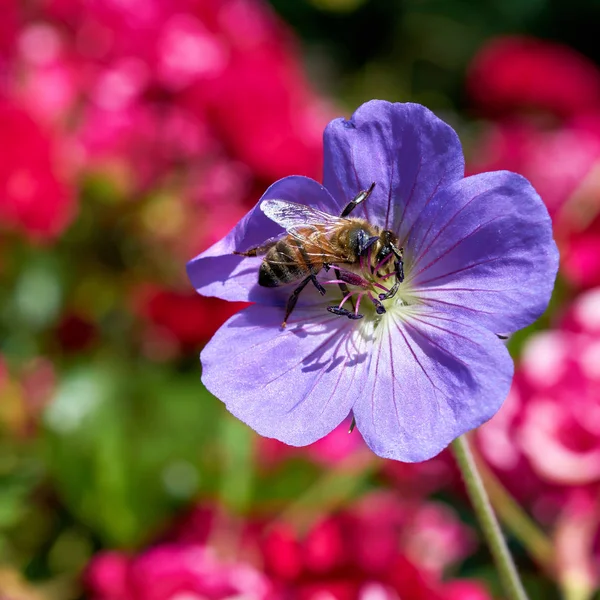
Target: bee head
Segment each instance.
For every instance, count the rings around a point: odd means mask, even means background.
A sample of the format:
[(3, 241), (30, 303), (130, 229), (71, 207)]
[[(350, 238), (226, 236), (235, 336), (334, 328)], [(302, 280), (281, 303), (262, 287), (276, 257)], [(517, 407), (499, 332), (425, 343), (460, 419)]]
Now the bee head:
[(358, 228), (351, 231), (349, 237), (349, 244), (350, 246), (357, 256), (361, 256), (365, 254), (369, 248), (380, 240), (380, 236), (373, 236), (366, 230), (362, 228)]

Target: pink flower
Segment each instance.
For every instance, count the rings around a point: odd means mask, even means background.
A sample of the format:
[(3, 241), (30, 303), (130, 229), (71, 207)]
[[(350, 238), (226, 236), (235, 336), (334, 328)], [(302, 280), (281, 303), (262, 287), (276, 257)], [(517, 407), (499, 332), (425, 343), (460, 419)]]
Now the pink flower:
[(559, 128), (547, 129), (523, 119), (497, 122), (488, 126), (480, 139), (477, 150), (469, 166), (471, 173), (492, 169), (511, 169), (528, 177), (540, 194), (552, 216), (555, 235), (561, 251), (562, 273), (573, 283), (579, 287), (590, 287), (600, 283), (600, 112), (597, 119), (590, 116), (570, 121)]
[(471, 95), (483, 111), (490, 113), (507, 112), (532, 108), (545, 110), (562, 117), (588, 111), (600, 110), (600, 72), (594, 63), (571, 48), (555, 43), (527, 37), (504, 37), (493, 40), (481, 50), (469, 70), (467, 86)]
[(401, 463), (397, 461), (384, 461), (382, 466), (383, 472), (393, 487), (399, 491), (404, 497), (417, 499), (424, 498), (438, 491), (456, 484), (460, 479), (454, 459), (448, 451), (443, 451), (441, 454), (427, 461), (419, 463)]
[(70, 40), (57, 25), (41, 21), (25, 22), (18, 32), (17, 52), (11, 61), (11, 78), (9, 83), (12, 92), (20, 104), (43, 122), (64, 128), (76, 109), (76, 105), (85, 83), (86, 70)]
[(30, 115), (9, 101), (0, 99), (0, 138), (2, 153), (0, 160), (0, 228), (18, 231), (35, 240), (50, 240), (61, 234), (71, 221), (75, 212), (75, 196), (61, 170), (66, 165), (60, 164), (57, 145), (48, 132), (43, 129)]
[[(0, 68), (9, 72), (5, 82), (10, 94), (37, 117), (60, 128), (72, 154), (83, 169), (108, 173), (128, 193), (146, 192), (150, 187), (185, 183), (197, 171), (204, 171), (206, 163), (216, 157), (244, 163), (253, 177), (271, 180), (295, 172), (316, 176), (320, 173), (322, 128), (331, 115), (305, 78), (299, 54), (285, 25), (263, 0), (125, 0), (93, 0), (83, 3), (76, 0), (53, 0), (33, 6), (27, 12), (19, 34), (7, 44), (6, 53), (0, 43)], [(3, 18), (11, 23), (18, 9), (11, 4)]]
[(5, 62), (11, 54), (14, 48), (15, 34), (18, 30), (20, 23), (19, 4), (18, 0), (5, 0), (2, 4), (2, 19), (0, 19), (0, 70), (2, 70)]
[(325, 467), (334, 467), (340, 463), (355, 458), (355, 466), (359, 468), (376, 459), (369, 454), (365, 456), (359, 455), (359, 451), (366, 448), (360, 433), (355, 428), (350, 434), (351, 419), (347, 419), (330, 433), (323, 438), (305, 447), (292, 447), (272, 438), (259, 438), (258, 442), (259, 458), (260, 462), (267, 467), (271, 467), (291, 457), (303, 457)]
[(331, 111), (317, 96), (310, 86), (303, 72), (300, 58), (291, 36), (284, 25), (268, 8), (265, 3), (252, 0), (229, 0), (206, 3), (204, 21), (218, 24), (214, 31), (218, 39), (226, 41), (226, 47), (213, 52), (217, 63), (226, 60), (222, 55), (227, 55), (227, 66), (213, 76), (208, 84), (201, 80), (195, 82), (185, 96), (190, 110), (207, 107), (218, 131), (235, 155), (252, 168), (258, 176), (269, 181), (294, 173), (316, 177), (320, 175), (322, 159), (322, 130), (332, 115)]
[(492, 597), (481, 582), (473, 580), (456, 580), (448, 583), (444, 588), (444, 600), (492, 600)]
[(96, 555), (89, 566), (86, 577), (86, 584), (94, 600), (172, 600), (176, 598), (201, 598), (205, 600), (218, 600), (237, 597), (242, 597), (252, 600), (267, 599), (271, 587), (266, 578), (248, 564), (238, 562), (230, 563), (219, 560), (209, 548), (200, 545), (162, 544), (135, 557), (128, 558), (119, 553), (111, 552)]
[(468, 87), (481, 112), (497, 119), (486, 128), (470, 166), (471, 171), (478, 172), (493, 169), (511, 169), (529, 178), (545, 202), (553, 219), (554, 231), (561, 250), (561, 265), (564, 276), (576, 286), (585, 288), (600, 284), (600, 70), (594, 63), (570, 48), (553, 43), (532, 38), (509, 37), (497, 39), (483, 49), (470, 68)]
[(561, 329), (567, 331), (578, 333), (582, 333), (594, 338), (600, 338), (600, 286), (580, 294), (573, 302), (563, 316), (561, 323)]
[(527, 504), (539, 520), (553, 522), (561, 512), (566, 498), (574, 490), (597, 489), (600, 482), (600, 311), (600, 290), (593, 290), (584, 294), (574, 303), (566, 317), (563, 328), (539, 333), (529, 338), (525, 346), (510, 395), (499, 413), (477, 433), (481, 453), (496, 470), (511, 491)]
[(546, 480), (563, 485), (580, 485), (600, 481), (600, 340), (566, 332), (554, 331), (536, 335), (528, 341), (522, 361), (521, 369), (523, 385), (522, 394), (526, 398), (518, 436), (519, 446), (538, 475)]
[(596, 493), (588, 491), (579, 490), (570, 495), (564, 506), (554, 532), (554, 540), (556, 555), (555, 561), (558, 573), (558, 578), (566, 596), (571, 590), (582, 597), (591, 597), (600, 582), (600, 554), (594, 544), (600, 530), (600, 504)]
[(108, 551), (95, 555), (88, 567), (85, 576), (86, 587), (92, 592), (94, 598), (98, 600), (133, 600), (128, 591), (128, 584), (127, 580), (130, 563), (130, 559), (125, 555), (119, 552), (114, 552)]
[(572, 211), (565, 209), (565, 205), (581, 185), (593, 167), (600, 162), (600, 135), (584, 122), (554, 129), (550, 128), (542, 128), (531, 122), (521, 119), (517, 120), (513, 119), (490, 124), (485, 130), (469, 163), (469, 171), (474, 172), (502, 169), (514, 170), (528, 177), (539, 192), (555, 222), (555, 228), (559, 234), (566, 228), (572, 227), (569, 223), (573, 218)]
[(441, 574), (451, 563), (456, 564), (472, 551), (472, 540), (468, 531), (458, 520), (449, 507), (436, 503), (418, 504), (401, 502), (391, 494), (370, 494), (353, 507), (324, 518), (313, 525), (305, 536), (299, 536), (285, 523), (269, 526), (262, 547), (267, 571), (279, 589), (292, 598), (303, 598), (317, 590), (327, 590), (336, 598), (360, 599), (367, 596), (368, 591), (379, 590), (384, 598), (404, 597), (434, 599), (443, 587), (440, 583)]

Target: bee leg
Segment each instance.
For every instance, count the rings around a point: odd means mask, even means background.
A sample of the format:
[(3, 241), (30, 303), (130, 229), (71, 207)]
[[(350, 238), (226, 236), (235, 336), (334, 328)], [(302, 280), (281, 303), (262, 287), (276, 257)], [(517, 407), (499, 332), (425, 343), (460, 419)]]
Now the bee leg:
[(345, 316), (350, 319), (355, 320), (363, 318), (363, 314), (358, 314), (341, 307), (335, 306), (331, 306), (326, 309), (332, 313), (341, 316)]
[(384, 300), (388, 299), (394, 296), (397, 292), (400, 285), (404, 280), (404, 265), (402, 257), (402, 249), (398, 249), (395, 245), (392, 244), (391, 247), (394, 254), (396, 258), (394, 265), (395, 273), (395, 282), (391, 289), (388, 292), (379, 294), (379, 299)]
[(396, 273), (399, 284), (403, 282), (405, 277), (404, 273), (403, 248), (397, 248), (392, 242), (390, 245), (395, 256), (397, 260), (395, 266)]
[(374, 181), (367, 190), (364, 190), (358, 193), (356, 197), (345, 207), (340, 216), (343, 218), (348, 216), (359, 204), (363, 202), (369, 197), (373, 190), (376, 184)]
[[(287, 321), (295, 306), (297, 302), (299, 295), (309, 282), (313, 280), (316, 281), (314, 274), (312, 274), (304, 279), (297, 288), (293, 291), (288, 300), (286, 307), (286, 311), (283, 323), (282, 324), (282, 328), (285, 328), (287, 324)], [(318, 282), (314, 285), (319, 285)]]
[(273, 246), (277, 243), (278, 239), (270, 239), (263, 244), (247, 250), (243, 252), (233, 251), (232, 254), (237, 255), (249, 257), (253, 257), (266, 254)]
[(313, 274), (309, 277), (312, 282), (321, 295), (325, 295), (326, 294), (326, 290), (316, 278), (317, 277)]

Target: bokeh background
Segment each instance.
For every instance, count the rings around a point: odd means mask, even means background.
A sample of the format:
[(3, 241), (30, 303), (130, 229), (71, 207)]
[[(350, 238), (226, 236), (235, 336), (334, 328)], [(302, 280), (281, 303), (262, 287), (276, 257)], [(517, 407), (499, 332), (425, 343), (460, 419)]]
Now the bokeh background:
[(185, 277), (185, 262), (223, 236), (274, 180), (293, 173), (320, 178), (323, 125), (372, 98), (424, 103), (457, 129), (464, 143), (469, 172), (507, 168), (529, 177), (549, 207), (561, 253), (561, 271), (550, 310), (537, 324), (508, 341), (518, 366), (515, 383), (503, 410), (472, 437), (483, 474), (532, 599), (592, 599), (600, 583), (600, 288), (600, 175), (600, 47), (597, 42), (600, 3), (586, 0), (247, 0), (0, 0), (0, 599), (11, 600), (217, 600), (227, 598), (313, 600), (489, 600), (503, 596), (450, 454), (414, 466), (379, 460), (346, 424), (310, 448), (295, 449), (255, 436), (202, 387), (197, 354), (220, 324), (242, 306), (197, 296)]

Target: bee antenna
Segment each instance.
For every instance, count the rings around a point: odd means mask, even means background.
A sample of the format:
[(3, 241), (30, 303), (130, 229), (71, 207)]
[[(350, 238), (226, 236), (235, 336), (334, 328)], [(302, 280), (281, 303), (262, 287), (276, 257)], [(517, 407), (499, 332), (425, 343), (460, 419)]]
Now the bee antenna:
[(361, 192), (360, 192), (354, 200), (355, 205), (364, 202), (370, 195), (374, 189), (376, 185), (376, 182), (372, 182), (368, 189)]
[(358, 205), (363, 202), (369, 197), (373, 190), (376, 184), (374, 181), (367, 190), (364, 190), (358, 193), (356, 197), (345, 207), (340, 216), (343, 217), (347, 217), (354, 209)]

